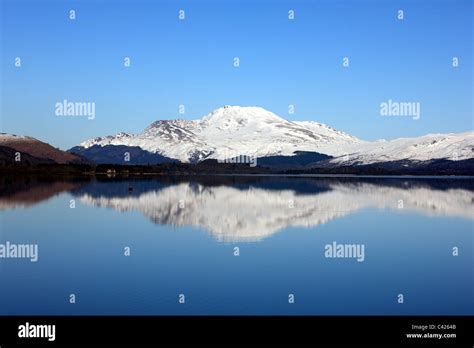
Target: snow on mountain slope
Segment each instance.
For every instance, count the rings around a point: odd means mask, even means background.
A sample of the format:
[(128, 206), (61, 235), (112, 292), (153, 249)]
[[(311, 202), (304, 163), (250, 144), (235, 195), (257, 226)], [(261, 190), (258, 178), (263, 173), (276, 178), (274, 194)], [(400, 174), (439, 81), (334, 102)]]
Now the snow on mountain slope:
[(225, 106), (215, 110), (200, 120), (163, 120), (154, 122), (141, 133), (135, 135), (120, 133), (115, 136), (92, 139), (79, 144), (85, 148), (95, 145), (117, 145), (138, 146), (145, 150), (185, 162), (196, 162), (207, 158), (222, 160), (242, 155), (258, 157), (277, 156), (291, 156), (296, 151), (316, 152), (336, 157), (328, 164), (337, 165), (364, 164), (403, 160), (421, 161), (444, 158), (454, 160), (473, 158), (474, 131), (458, 134), (436, 134), (413, 138), (404, 138), (387, 141), (367, 142), (318, 122), (308, 121), (288, 121), (260, 107)]
[(139, 146), (143, 149), (186, 162), (212, 158), (221, 160), (241, 155), (249, 155), (259, 157), (274, 155), (292, 155), (296, 151), (307, 151), (320, 152), (328, 154), (337, 154), (345, 152), (340, 148), (362, 142), (356, 138), (322, 125), (318, 130), (317, 123), (293, 122), (288, 121), (260, 107), (225, 106), (216, 110), (199, 120), (188, 121), (184, 120), (170, 120), (156, 121), (139, 134), (131, 135), (123, 133), (113, 136), (92, 139), (79, 144), (85, 148), (95, 145), (116, 145)]
[(324, 124), (318, 122), (312, 121), (294, 121), (294, 123), (308, 129), (314, 133), (318, 135), (320, 141), (324, 143), (329, 143), (333, 139), (335, 135), (339, 136), (341, 140), (345, 140), (348, 143), (357, 143), (361, 142), (360, 139), (340, 131), (334, 129)]
[(327, 127), (324, 132), (319, 132), (296, 122), (288, 121), (260, 107), (249, 107), (227, 106), (216, 110), (202, 119), (196, 133), (214, 145), (215, 151), (212, 158), (223, 159), (243, 154), (264, 157), (274, 155), (283, 155), (290, 156), (296, 151), (310, 151), (331, 154), (336, 153), (339, 146), (359, 143), (359, 139), (331, 129)]
[(379, 162), (389, 162), (402, 160), (421, 161), (427, 161), (435, 159), (448, 159), (453, 161), (469, 159), (474, 157), (474, 131), (456, 134), (432, 134), (419, 137), (409, 138), (401, 138), (389, 141), (380, 140), (375, 142), (362, 143), (352, 148), (352, 152), (348, 152), (344, 155), (331, 160), (330, 163), (339, 165), (368, 164)]
[(194, 161), (198, 161), (206, 158), (214, 149), (206, 145), (205, 141), (201, 139), (195, 134), (191, 130), (197, 126), (194, 125), (195, 121), (175, 120), (164, 120), (154, 122), (141, 133), (136, 135), (123, 133), (113, 136), (95, 138), (79, 144), (86, 148), (96, 145), (104, 146), (107, 145), (115, 145), (138, 146), (144, 150), (148, 151), (185, 162)]

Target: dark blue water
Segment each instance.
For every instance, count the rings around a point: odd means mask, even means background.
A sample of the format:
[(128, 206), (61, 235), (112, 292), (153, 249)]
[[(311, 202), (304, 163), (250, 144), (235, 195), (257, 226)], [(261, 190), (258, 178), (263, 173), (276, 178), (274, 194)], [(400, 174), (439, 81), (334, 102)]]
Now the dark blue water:
[[(456, 180), (297, 178), (168, 178), (146, 180), (54, 181), (30, 180), (4, 184), (0, 201), (0, 243), (38, 244), (38, 262), (27, 259), (0, 258), (0, 315), (58, 315), (99, 314), (167, 315), (186, 314), (328, 315), (413, 314), (453, 315), (474, 314), (473, 277), (473, 213), (474, 191), (472, 179)], [(324, 249), (333, 243), (364, 246), (364, 257), (360, 262), (353, 257), (328, 258)], [(69, 303), (69, 294), (76, 294), (76, 304)], [(185, 294), (185, 303), (179, 303), (179, 294)], [(234, 256), (234, 247), (239, 247), (240, 255)], [(126, 247), (130, 248), (130, 256), (123, 255)], [(294, 294), (294, 303), (289, 303), (289, 294)], [(398, 303), (398, 294), (403, 294), (403, 303)], [(459, 250), (457, 256), (452, 254), (455, 247)]]

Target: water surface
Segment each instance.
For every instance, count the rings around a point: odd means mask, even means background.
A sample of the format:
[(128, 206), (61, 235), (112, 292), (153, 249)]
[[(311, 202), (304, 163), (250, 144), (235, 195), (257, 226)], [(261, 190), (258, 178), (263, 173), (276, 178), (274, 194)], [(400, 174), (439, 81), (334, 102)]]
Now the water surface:
[[(473, 221), (474, 184), (472, 179), (273, 177), (167, 177), (144, 179), (57, 180), (36, 178), (2, 178), (0, 194), (0, 243), (38, 244), (38, 262), (27, 259), (0, 258), (0, 315), (55, 315), (100, 314), (165, 315), (188, 314), (326, 315), (413, 314), (453, 315), (474, 314), (473, 277)], [(363, 247), (364, 257), (327, 257), (327, 246), (335, 243)], [(69, 303), (69, 294), (76, 294), (76, 304)], [(185, 303), (179, 303), (179, 294), (185, 294)], [(126, 248), (130, 248), (130, 256), (125, 255)], [(397, 302), (403, 293), (403, 303)]]

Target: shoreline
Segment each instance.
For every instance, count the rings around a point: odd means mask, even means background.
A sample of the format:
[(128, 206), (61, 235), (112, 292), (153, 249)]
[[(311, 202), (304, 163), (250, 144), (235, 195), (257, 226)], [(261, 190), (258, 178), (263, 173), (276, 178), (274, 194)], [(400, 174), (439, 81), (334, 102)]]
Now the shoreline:
[(12, 176), (28, 176), (65, 178), (109, 178), (113, 179), (128, 178), (133, 178), (174, 177), (200, 177), (204, 176), (217, 177), (264, 177), (287, 178), (333, 178), (356, 179), (404, 179), (408, 180), (412, 179), (443, 180), (465, 180), (470, 179), (474, 180), (474, 175), (464, 175), (448, 174), (444, 175), (436, 174), (431, 175), (427, 174), (370, 174), (320, 173), (274, 173), (270, 172), (264, 173), (250, 173), (228, 172), (224, 173), (203, 171), (199, 172), (174, 171), (138, 172), (121, 171), (113, 173), (100, 171), (100, 172), (93, 171), (91, 172), (66, 171), (30, 170), (2, 170), (0, 167), (0, 174), (5, 177)]

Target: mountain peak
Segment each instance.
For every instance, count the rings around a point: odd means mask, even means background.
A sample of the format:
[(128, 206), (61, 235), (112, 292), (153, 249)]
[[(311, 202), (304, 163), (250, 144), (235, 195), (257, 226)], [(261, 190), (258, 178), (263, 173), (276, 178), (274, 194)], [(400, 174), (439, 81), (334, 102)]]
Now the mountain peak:
[(1, 142), (12, 141), (25, 141), (36, 140), (36, 139), (31, 137), (13, 134), (5, 133), (0, 133), (0, 144)]
[(209, 123), (223, 122), (228, 124), (233, 121), (239, 124), (245, 123), (250, 121), (269, 122), (275, 121), (280, 122), (287, 122), (287, 121), (273, 113), (261, 107), (253, 106), (239, 106), (225, 105), (225, 106), (218, 108), (214, 110), (210, 113), (202, 118), (202, 122)]

